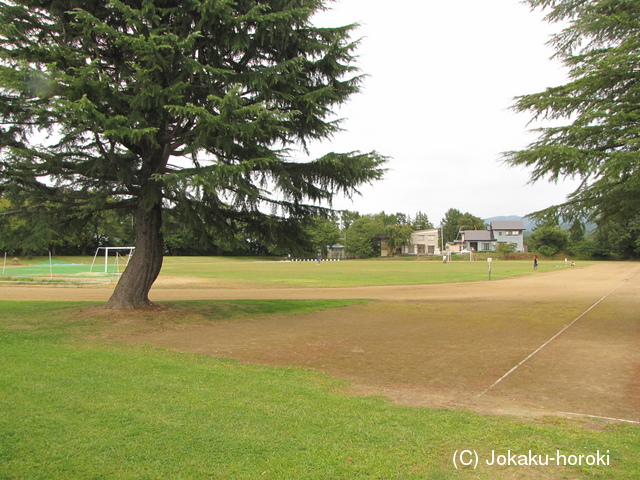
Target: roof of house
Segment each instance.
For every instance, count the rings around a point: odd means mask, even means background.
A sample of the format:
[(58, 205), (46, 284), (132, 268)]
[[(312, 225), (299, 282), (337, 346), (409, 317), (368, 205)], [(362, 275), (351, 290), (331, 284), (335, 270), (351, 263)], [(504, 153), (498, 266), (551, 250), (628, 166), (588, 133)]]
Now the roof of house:
[(464, 233), (464, 241), (493, 241), (494, 239), (491, 230), (466, 230), (462, 233)]
[(525, 230), (524, 222), (519, 220), (515, 221), (491, 221), (491, 230)]

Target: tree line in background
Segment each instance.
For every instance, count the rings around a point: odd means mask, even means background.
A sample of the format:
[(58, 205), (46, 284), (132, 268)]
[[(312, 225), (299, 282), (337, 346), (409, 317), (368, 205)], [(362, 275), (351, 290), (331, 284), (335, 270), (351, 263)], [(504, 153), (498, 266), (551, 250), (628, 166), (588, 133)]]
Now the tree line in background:
[[(327, 246), (343, 245), (350, 257), (369, 258), (380, 256), (381, 238), (393, 249), (409, 242), (413, 231), (439, 227), (443, 243), (454, 241), (460, 230), (480, 230), (486, 228), (484, 220), (470, 213), (451, 208), (445, 214), (436, 227), (422, 211), (413, 216), (403, 213), (387, 214), (383, 212), (375, 214), (363, 214), (348, 210), (311, 218), (305, 221), (297, 237), (284, 245), (271, 238), (268, 227), (262, 231), (246, 230), (239, 224), (235, 238), (217, 236), (215, 227), (202, 224), (192, 225), (185, 223), (179, 213), (170, 209), (165, 210), (164, 227), (164, 247), (166, 255), (268, 255), (310, 258), (316, 256), (318, 251), (327, 254)], [(20, 215), (2, 216), (2, 211), (15, 211), (15, 207), (5, 199), (0, 199), (0, 250), (12, 255), (38, 256), (50, 252), (56, 255), (92, 255), (97, 247), (134, 245), (135, 236), (133, 215), (124, 215), (115, 209), (84, 216), (73, 213), (63, 214), (58, 210), (25, 213)], [(581, 257), (630, 259), (640, 257), (640, 222), (603, 221), (590, 230), (582, 220), (569, 225), (560, 225), (556, 217), (549, 216), (539, 220), (533, 232), (525, 232), (525, 241), (530, 251), (547, 256), (562, 254)]]

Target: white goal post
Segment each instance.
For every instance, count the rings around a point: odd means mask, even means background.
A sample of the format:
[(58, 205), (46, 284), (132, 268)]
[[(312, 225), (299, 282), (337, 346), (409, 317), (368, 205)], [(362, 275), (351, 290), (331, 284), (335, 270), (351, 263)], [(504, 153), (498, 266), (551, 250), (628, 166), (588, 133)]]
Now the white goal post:
[[(100, 250), (104, 250), (104, 273), (107, 274), (108, 272), (108, 256), (110, 251), (114, 251), (123, 250), (128, 250), (127, 260), (127, 264), (129, 259), (133, 253), (136, 247), (98, 247), (95, 252), (93, 260), (91, 265), (90, 272), (93, 273), (93, 268), (97, 257)], [(116, 261), (117, 264), (117, 258)]]

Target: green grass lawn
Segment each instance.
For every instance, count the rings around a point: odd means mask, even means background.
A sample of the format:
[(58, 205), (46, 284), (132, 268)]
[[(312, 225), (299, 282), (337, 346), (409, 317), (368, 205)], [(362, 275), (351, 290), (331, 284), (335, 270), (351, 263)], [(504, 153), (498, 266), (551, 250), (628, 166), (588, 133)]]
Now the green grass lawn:
[[(471, 262), (461, 260), (444, 264), (440, 261), (400, 260), (389, 259), (353, 260), (334, 262), (288, 262), (268, 261), (254, 257), (165, 257), (160, 276), (191, 276), (205, 278), (221, 284), (232, 283), (239, 286), (256, 287), (338, 287), (404, 285), (476, 281), (488, 280), (488, 262), (483, 260)], [(534, 274), (532, 263), (527, 261), (514, 261), (494, 260), (491, 264), (491, 279), (495, 280), (522, 275)], [(93, 257), (55, 257), (56, 262), (91, 265)], [(553, 271), (565, 267), (561, 261), (542, 260), (537, 272)], [(24, 265), (47, 262), (48, 258), (38, 257), (20, 262)], [(6, 269), (5, 276), (18, 275), (17, 269)], [(103, 271), (104, 267), (97, 258), (94, 271)], [(42, 269), (42, 275), (45, 279), (50, 274), (46, 264)], [(588, 264), (581, 262), (578, 267), (569, 268), (578, 268)], [(60, 274), (64, 275), (64, 267), (60, 267)], [(121, 259), (120, 272), (124, 268)], [(100, 277), (93, 274), (92, 280)]]
[[(259, 366), (100, 339), (100, 331), (111, 328), (110, 321), (82, 303), (0, 301), (0, 479), (137, 479), (187, 480), (300, 479), (390, 479), (407, 480), (475, 478), (600, 479), (640, 479), (640, 431), (637, 426), (558, 419), (521, 419), (480, 415), (463, 411), (395, 406), (380, 398), (350, 396), (346, 392), (347, 383), (313, 371), (297, 368)], [(197, 310), (199, 322), (240, 321), (248, 316), (287, 315), (345, 305), (350, 301), (272, 301), (181, 302), (177, 308)], [(609, 451), (609, 466), (516, 466), (490, 467), (484, 464), (493, 450), (555, 455), (558, 450), (567, 456)], [(452, 459), (456, 449), (476, 450), (482, 459), (477, 470), (455, 470)]]
[[(313, 287), (348, 287), (357, 286), (410, 285), (488, 280), (488, 263), (484, 261), (472, 262), (458, 261), (445, 264), (439, 262), (413, 261), (355, 260), (336, 262), (323, 262), (319, 265), (315, 262), (218, 262), (180, 263), (178, 259), (165, 260), (161, 275), (193, 276), (250, 286)], [(491, 278), (495, 280), (534, 273), (531, 262), (515, 261), (492, 261), (491, 266)], [(557, 270), (561, 262), (541, 262), (538, 272)]]
[[(246, 262), (267, 261), (274, 260), (275, 257), (237, 256), (218, 256), (214, 257), (208, 256), (164, 256), (164, 263), (192, 264), (205, 263), (229, 263)], [(84, 256), (63, 255), (52, 257), (52, 261), (72, 264), (79, 263), (90, 265), (94, 260), (94, 256)], [(33, 256), (31, 257), (19, 257), (19, 261), (20, 265), (30, 265), (49, 261), (49, 256)], [(102, 254), (95, 257), (95, 266), (104, 265), (104, 255)], [(7, 257), (6, 262), (6, 266), (12, 266), (12, 257)], [(109, 255), (109, 262), (114, 262), (115, 254)], [(127, 257), (125, 255), (121, 259)]]

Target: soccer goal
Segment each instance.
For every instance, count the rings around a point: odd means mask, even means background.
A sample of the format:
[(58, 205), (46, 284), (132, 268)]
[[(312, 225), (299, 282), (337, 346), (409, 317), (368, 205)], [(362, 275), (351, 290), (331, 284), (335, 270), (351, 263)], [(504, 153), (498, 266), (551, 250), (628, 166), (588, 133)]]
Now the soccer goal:
[[(98, 247), (95, 252), (93, 260), (91, 265), (90, 272), (93, 273), (93, 269), (97, 258), (101, 250), (104, 250), (104, 274), (108, 274), (108, 260), (110, 252), (115, 252), (115, 274), (119, 273), (118, 270), (118, 258), (122, 257), (125, 258), (125, 266), (127, 265), (129, 260), (135, 249), (135, 247)], [(126, 251), (126, 257), (120, 254), (120, 251)]]

